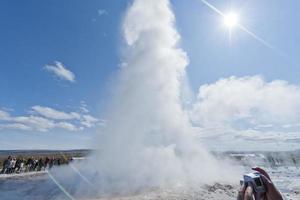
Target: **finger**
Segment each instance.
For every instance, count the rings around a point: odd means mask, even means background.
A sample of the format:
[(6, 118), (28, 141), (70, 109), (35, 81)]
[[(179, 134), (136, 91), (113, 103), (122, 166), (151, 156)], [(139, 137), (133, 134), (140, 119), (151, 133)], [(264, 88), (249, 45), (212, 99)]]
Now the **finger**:
[(254, 167), (251, 169), (259, 172), (265, 176), (270, 180), (271, 180), (271, 179), (267, 172), (263, 169), (259, 167)]
[(282, 197), (280, 193), (275, 186), (268, 178), (263, 175), (261, 175), (261, 178), (266, 188), (266, 195), (267, 199), (271, 199), (282, 200)]
[(268, 186), (273, 183), (272, 182), (272, 181), (265, 176), (266, 175), (261, 174), (261, 179), (263, 183), (267, 186)]
[(247, 186), (246, 191), (245, 189), (244, 200), (254, 200), (254, 195), (253, 197), (254, 192), (252, 187), (251, 186)]
[(237, 200), (243, 200), (246, 188), (244, 184), (242, 187), (241, 186), (238, 192)]
[(246, 188), (244, 184), (240, 189), (240, 193), (241, 191), (244, 195)]
[(263, 182), (266, 187), (266, 191), (265, 195), (266, 199), (283, 200), (283, 197), (282, 196), (275, 186), (268, 178), (263, 175), (261, 175), (261, 178)]
[(240, 190), (238, 193), (237, 200), (243, 200), (243, 195), (244, 195)]

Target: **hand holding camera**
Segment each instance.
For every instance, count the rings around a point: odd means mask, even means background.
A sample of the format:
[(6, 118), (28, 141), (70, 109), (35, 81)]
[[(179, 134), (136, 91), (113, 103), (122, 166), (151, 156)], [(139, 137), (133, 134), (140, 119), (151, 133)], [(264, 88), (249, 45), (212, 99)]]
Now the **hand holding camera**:
[(255, 168), (251, 168), (256, 171), (255, 172), (247, 174), (245, 174), (243, 178), (244, 178), (241, 182), (242, 187), (241, 188), (238, 195), (238, 200), (283, 200), (282, 196), (275, 186), (271, 180), (270, 176), (268, 175), (266, 171), (258, 167), (253, 167)]

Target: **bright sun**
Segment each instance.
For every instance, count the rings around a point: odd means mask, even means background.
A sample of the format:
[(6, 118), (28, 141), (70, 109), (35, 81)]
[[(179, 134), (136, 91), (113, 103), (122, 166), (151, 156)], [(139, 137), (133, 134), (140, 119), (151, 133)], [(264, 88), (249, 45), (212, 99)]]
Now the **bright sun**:
[(236, 26), (238, 23), (238, 15), (236, 13), (232, 12), (229, 13), (225, 15), (224, 16), (224, 23), (228, 28), (232, 28)]

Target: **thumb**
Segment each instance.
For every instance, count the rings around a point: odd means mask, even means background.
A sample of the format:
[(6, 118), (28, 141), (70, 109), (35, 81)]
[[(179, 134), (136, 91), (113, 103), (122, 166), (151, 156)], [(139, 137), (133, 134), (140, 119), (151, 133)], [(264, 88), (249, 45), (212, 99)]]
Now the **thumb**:
[(272, 181), (267, 178), (266, 176), (262, 175), (261, 174), (261, 178), (266, 188), (266, 192), (269, 193), (275, 193), (273, 192), (278, 190), (276, 188)]
[(258, 171), (258, 172), (266, 177), (270, 180), (271, 180), (271, 179), (267, 172), (263, 169), (259, 167), (252, 167), (252, 170)]

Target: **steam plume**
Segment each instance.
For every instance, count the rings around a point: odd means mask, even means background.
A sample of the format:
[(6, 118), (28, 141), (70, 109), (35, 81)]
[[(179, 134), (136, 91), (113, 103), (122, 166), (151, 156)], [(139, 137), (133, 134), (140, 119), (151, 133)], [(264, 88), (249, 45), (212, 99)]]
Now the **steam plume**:
[(182, 107), (180, 100), (180, 88), (185, 75), (185, 69), (188, 63), (188, 59), (185, 52), (177, 46), (180, 38), (174, 26), (175, 19), (168, 0), (135, 0), (126, 13), (123, 25), (123, 33), (126, 46), (124, 60), (122, 65), (118, 84), (112, 105), (111, 113), (104, 133), (99, 139), (99, 146), (100, 150), (96, 157), (99, 173), (101, 188), (107, 189), (124, 190), (136, 189), (141, 187), (181, 185), (192, 182), (211, 182), (217, 180), (221, 172), (216, 161), (194, 140), (192, 128), (188, 118)]

